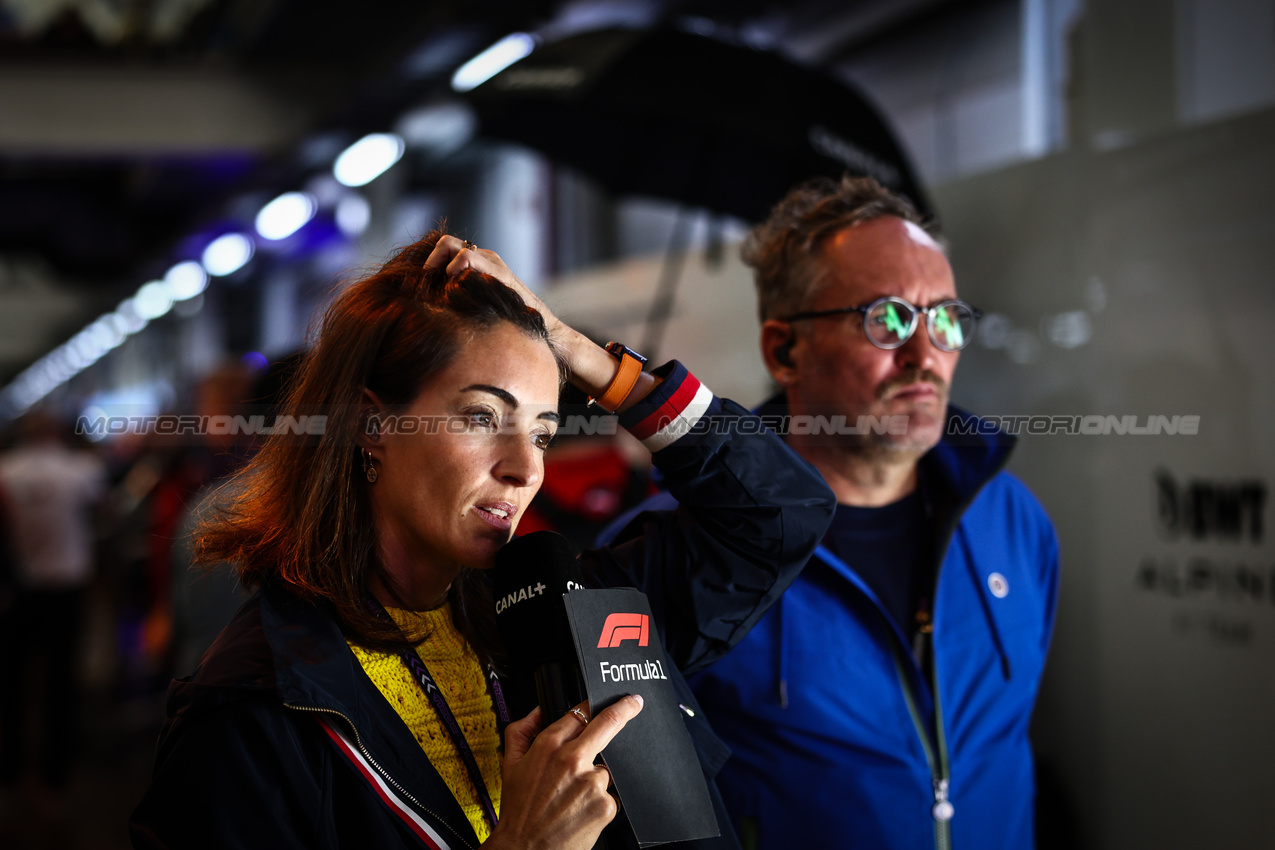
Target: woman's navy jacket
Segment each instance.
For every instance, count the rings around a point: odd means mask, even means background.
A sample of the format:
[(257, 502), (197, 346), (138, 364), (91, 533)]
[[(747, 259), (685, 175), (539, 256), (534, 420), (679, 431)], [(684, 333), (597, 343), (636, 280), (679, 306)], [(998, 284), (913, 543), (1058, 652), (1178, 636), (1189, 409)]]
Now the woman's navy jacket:
[[(452, 795), (401, 720), (362, 671), (335, 620), (323, 606), (306, 602), (279, 586), (267, 586), (239, 611), (192, 675), (172, 683), (151, 785), (129, 824), (134, 846), (208, 848), (477, 847), (477, 838)], [(699, 847), (738, 848), (712, 779), (729, 753), (709, 726), (682, 677), (708, 665), (732, 648), (776, 601), (814, 551), (835, 509), (834, 499), (818, 473), (764, 429), (737, 426), (752, 415), (731, 402), (715, 398), (676, 362), (659, 370), (664, 382), (647, 398), (621, 416), (621, 423), (648, 445), (668, 487), (683, 500), (676, 512), (645, 515), (643, 533), (618, 546), (584, 553), (581, 564), (591, 585), (636, 587), (647, 594), (669, 659), (680, 669), (669, 673), (678, 700), (694, 712), (684, 716), (710, 787), (724, 835)]]

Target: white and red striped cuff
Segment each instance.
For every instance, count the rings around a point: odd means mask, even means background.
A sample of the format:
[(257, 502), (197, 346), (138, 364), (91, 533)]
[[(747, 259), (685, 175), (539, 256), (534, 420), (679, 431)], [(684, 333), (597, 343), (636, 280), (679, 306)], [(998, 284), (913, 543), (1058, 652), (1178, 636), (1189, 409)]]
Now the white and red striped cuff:
[(713, 399), (713, 393), (679, 364), (675, 363), (661, 385), (648, 397), (626, 412), (620, 422), (653, 453), (667, 447), (690, 431), (706, 413)]

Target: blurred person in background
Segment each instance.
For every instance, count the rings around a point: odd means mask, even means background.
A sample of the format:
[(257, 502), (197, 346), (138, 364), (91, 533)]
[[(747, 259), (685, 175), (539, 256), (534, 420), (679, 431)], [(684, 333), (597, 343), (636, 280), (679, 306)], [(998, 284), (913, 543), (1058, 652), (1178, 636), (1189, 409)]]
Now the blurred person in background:
[[(838, 498), (836, 517), (816, 554), (781, 600), (734, 650), (691, 683), (733, 753), (718, 779), (745, 846), (765, 848), (862, 846), (882, 850), (942, 847), (1018, 850), (1034, 846), (1035, 785), (1029, 724), (1052, 632), (1057, 594), (1058, 546), (1050, 519), (1025, 486), (1003, 470), (1015, 439), (947, 403), (959, 352), (971, 340), (978, 312), (960, 300), (945, 251), (908, 201), (868, 178), (817, 179), (792, 190), (744, 242), (743, 259), (756, 271), (763, 361), (781, 391), (758, 411), (785, 431), (787, 444), (820, 471)], [(642, 525), (620, 519), (602, 538), (621, 544)], [(669, 508), (674, 499), (663, 493), (644, 507)]]
[[(200, 384), (207, 389), (197, 395), (201, 400), (196, 409), (199, 416), (241, 417), (233, 428), (208, 428), (202, 439), (213, 453), (215, 475), (189, 498), (171, 533), (168, 543), (167, 610), (162, 616), (171, 622), (170, 670), (179, 677), (193, 671), (204, 653), (250, 593), (240, 584), (231, 563), (196, 566), (195, 533), (201, 522), (213, 516), (223, 499), (233, 499), (233, 493), (220, 491), (266, 438), (254, 434), (256, 416), (267, 428), (273, 424), (285, 386), (302, 357), (298, 353), (276, 359), (247, 386), (235, 379), (251, 373), (241, 360), (224, 365), (210, 376), (216, 380)], [(206, 391), (223, 386), (231, 392)]]
[[(181, 556), (180, 527), (192, 504), (206, 485), (237, 469), (246, 457), (250, 439), (229, 429), (205, 429), (199, 432), (161, 439), (166, 455), (163, 471), (146, 501), (150, 525), (149, 550), (145, 578), (147, 605), (141, 628), (142, 650), (157, 678), (166, 682), (174, 668), (173, 611), (173, 558)], [(218, 366), (194, 385), (190, 410), (193, 415), (203, 417), (233, 414), (248, 396), (254, 379), (253, 369), (243, 361), (232, 361)]]
[(617, 811), (608, 773), (594, 758), (643, 706), (629, 695), (589, 718), (587, 702), (561, 718), (507, 717), (489, 570), (543, 481), (543, 454), (558, 424), (557, 398), (565, 376), (642, 439), (684, 505), (675, 515), (652, 517), (644, 534), (622, 547), (592, 550), (579, 559), (587, 581), (597, 586), (635, 586), (648, 593), (671, 666), (669, 675), (723, 826), (723, 836), (699, 847), (738, 848), (711, 781), (721, 749), (676, 667), (692, 671), (723, 655), (772, 604), (813, 550), (833, 510), (832, 496), (816, 471), (753, 422), (744, 409), (715, 397), (676, 361), (649, 374), (624, 346), (599, 347), (557, 320), (493, 253), (436, 232), (400, 252), (377, 273), (343, 290), (328, 311), (317, 341), (289, 392), (287, 412), (326, 416), (321, 435), (274, 435), (243, 471), (232, 503), (197, 533), (200, 560), (235, 562), (242, 582), (259, 589), (221, 634), (192, 676), (173, 683), (151, 786), (130, 821), (136, 847), (396, 847), (589, 848)]
[[(120, 697), (145, 699), (168, 684), (189, 634), (174, 634), (187, 623), (175, 624), (175, 607), (193, 601), (192, 613), (197, 619), (204, 600), (190, 597), (189, 576), (175, 572), (174, 561), (191, 564), (190, 547), (183, 544), (183, 524), (204, 488), (239, 468), (251, 451), (252, 437), (229, 428), (172, 431), (149, 425), (101, 443), (115, 464), (115, 486), (104, 501), (101, 552), (116, 634), (116, 660)], [(162, 416), (174, 422), (183, 414), (202, 418), (234, 414), (253, 390), (255, 368), (241, 359), (221, 364), (191, 386), (189, 403), (181, 408), (167, 410)], [(217, 607), (210, 593), (208, 606)]]
[(105, 464), (90, 450), (71, 447), (64, 425), (45, 411), (36, 410), (18, 422), (16, 445), (0, 458), (0, 497), (12, 564), (0, 625), (4, 648), (0, 655), (0, 679), (3, 683), (3, 698), (0, 702), (0, 778), (7, 789), (15, 789), (28, 771), (34, 723), (40, 734), (38, 746), (34, 747), (37, 784), (34, 794), (37, 815), (53, 816), (69, 778), (76, 750), (80, 647), (85, 589), (94, 574), (94, 509), (107, 488)]

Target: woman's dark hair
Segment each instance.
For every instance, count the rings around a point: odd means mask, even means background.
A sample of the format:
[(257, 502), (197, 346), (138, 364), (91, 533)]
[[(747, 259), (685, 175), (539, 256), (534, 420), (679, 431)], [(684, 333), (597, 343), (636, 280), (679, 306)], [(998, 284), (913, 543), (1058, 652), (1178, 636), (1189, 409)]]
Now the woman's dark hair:
[[(294, 433), (274, 434), (227, 489), (223, 506), (196, 533), (196, 563), (233, 562), (245, 587), (278, 581), (302, 597), (331, 604), (350, 638), (371, 648), (398, 649), (406, 645), (397, 628), (369, 609), (366, 601), (370, 579), (382, 571), (358, 438), (367, 425), (366, 387), (391, 409), (407, 407), (430, 376), (446, 368), (469, 338), (506, 322), (549, 345), (563, 373), (562, 357), (549, 340), (542, 316), (496, 278), (471, 270), (449, 279), (442, 269), (426, 269), (423, 264), (444, 233), (436, 230), (399, 252), (375, 273), (341, 291), (324, 315), (315, 345), (298, 369), (282, 407), (282, 414), (300, 417), (327, 416), (321, 436), (307, 440)], [(488, 582), (468, 568), (450, 590), (454, 620), (472, 645), (491, 656), (499, 654)], [(418, 643), (422, 635), (407, 635), (406, 644)]]

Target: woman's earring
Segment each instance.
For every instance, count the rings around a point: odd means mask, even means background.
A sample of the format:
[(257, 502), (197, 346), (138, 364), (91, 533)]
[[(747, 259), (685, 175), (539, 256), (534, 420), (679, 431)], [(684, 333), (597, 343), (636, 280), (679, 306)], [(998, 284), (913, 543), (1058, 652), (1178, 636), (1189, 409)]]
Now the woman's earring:
[(378, 472), (373, 463), (372, 457), (369, 449), (363, 447), (362, 452), (362, 458), (363, 468), (367, 482), (370, 484), (375, 484), (378, 478)]

